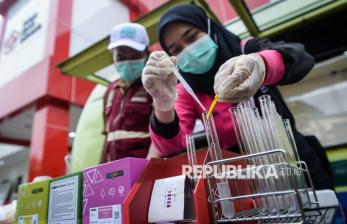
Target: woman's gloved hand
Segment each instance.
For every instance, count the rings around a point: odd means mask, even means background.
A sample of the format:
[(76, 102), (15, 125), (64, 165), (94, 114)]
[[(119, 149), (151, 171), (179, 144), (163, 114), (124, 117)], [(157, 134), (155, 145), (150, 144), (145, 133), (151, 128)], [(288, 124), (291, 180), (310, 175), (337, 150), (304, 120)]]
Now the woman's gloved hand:
[(168, 111), (174, 108), (174, 103), (177, 97), (176, 88), (177, 84), (177, 80), (176, 76), (172, 72), (171, 66), (176, 64), (176, 57), (169, 57), (165, 52), (161, 51), (157, 51), (151, 53), (142, 74), (142, 82), (147, 92), (152, 96), (155, 109), (162, 111)]
[(226, 101), (234, 103), (238, 103), (244, 100), (246, 100), (253, 96), (256, 92), (261, 86), (265, 78), (266, 71), (266, 67), (264, 62), (261, 56), (256, 53), (245, 55), (241, 55), (230, 59), (223, 64), (219, 69), (215, 77), (214, 88), (215, 94), (218, 95), (220, 101)]

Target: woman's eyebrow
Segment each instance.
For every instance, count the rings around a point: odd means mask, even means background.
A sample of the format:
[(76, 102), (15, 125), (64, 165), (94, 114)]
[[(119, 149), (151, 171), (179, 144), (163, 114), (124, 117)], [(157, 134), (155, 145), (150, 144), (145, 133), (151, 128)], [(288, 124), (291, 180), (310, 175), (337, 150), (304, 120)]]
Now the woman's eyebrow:
[[(181, 37), (177, 39), (185, 38), (190, 32), (191, 30), (192, 32), (193, 28), (188, 28), (181, 36)], [(167, 48), (169, 52), (170, 50), (175, 44), (176, 43), (174, 43), (170, 44)]]
[(181, 37), (182, 38), (186, 37), (190, 32), (191, 30), (192, 32), (193, 28), (188, 28), (183, 34)]

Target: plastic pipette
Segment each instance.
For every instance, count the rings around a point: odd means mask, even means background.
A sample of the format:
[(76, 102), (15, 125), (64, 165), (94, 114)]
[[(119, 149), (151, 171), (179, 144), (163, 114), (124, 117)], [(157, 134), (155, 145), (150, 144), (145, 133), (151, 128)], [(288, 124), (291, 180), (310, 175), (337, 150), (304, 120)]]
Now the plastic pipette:
[(189, 85), (178, 71), (175, 65), (172, 64), (171, 67), (173, 72), (177, 78), (182, 84), (183, 86), (186, 90), (193, 98), (199, 105), (202, 108), (203, 112), (206, 112), (205, 108), (200, 101), (196, 95), (193, 90)]
[(208, 111), (207, 118), (209, 118), (211, 113), (212, 113), (213, 110), (215, 106), (218, 101), (219, 98), (218, 95), (215, 95), (214, 99)]

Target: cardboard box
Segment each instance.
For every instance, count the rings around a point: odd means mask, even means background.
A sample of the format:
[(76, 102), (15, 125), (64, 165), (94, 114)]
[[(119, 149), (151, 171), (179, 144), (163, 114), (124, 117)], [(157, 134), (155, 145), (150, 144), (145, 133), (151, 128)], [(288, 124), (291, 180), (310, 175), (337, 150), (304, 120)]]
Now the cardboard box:
[(82, 188), (83, 176), (82, 172), (75, 173), (65, 176), (51, 180), (50, 185), (49, 201), (48, 212), (48, 224), (78, 224), (82, 223)]
[(194, 208), (192, 194), (192, 189), (189, 183), (188, 178), (184, 175), (180, 175), (182, 176), (177, 176), (155, 180), (154, 186), (153, 186), (150, 204), (148, 214), (148, 223), (161, 223), (174, 222), (189, 221), (194, 218)]
[(83, 171), (83, 224), (97, 224), (101, 223), (105, 224), (110, 223), (122, 223), (122, 208), (121, 204), (128, 194), (132, 187), (143, 171), (148, 162), (148, 160), (137, 158), (126, 158), (115, 161), (88, 168)]
[(21, 224), (47, 224), (47, 210), (48, 206), (49, 186), (50, 180), (40, 181), (41, 182), (29, 183), (20, 185), (18, 191), (18, 198), (16, 212), (16, 223)]

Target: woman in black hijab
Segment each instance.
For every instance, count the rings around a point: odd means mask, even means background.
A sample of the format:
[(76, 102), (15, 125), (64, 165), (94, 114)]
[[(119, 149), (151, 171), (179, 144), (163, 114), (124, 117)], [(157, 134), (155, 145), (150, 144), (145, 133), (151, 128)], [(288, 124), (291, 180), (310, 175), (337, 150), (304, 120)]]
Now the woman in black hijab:
[[(229, 111), (233, 104), (252, 97), (257, 98), (261, 95), (266, 94), (270, 95), (276, 106), (278, 113), (284, 118), (290, 119), (300, 156), (308, 163), (316, 188), (333, 188), (333, 180), (325, 153), (318, 141), (314, 138), (307, 139), (296, 130), (293, 117), (276, 86), (289, 84), (297, 82), (304, 78), (314, 65), (314, 58), (306, 52), (304, 47), (301, 43), (272, 42), (268, 39), (256, 38), (245, 41), (240, 39), (217, 22), (209, 18), (201, 8), (192, 4), (174, 6), (161, 17), (158, 27), (159, 42), (166, 53), (162, 52), (153, 52), (148, 60), (142, 76), (142, 80), (145, 88), (152, 96), (155, 109), (150, 121), (151, 140), (162, 154), (172, 154), (186, 149), (185, 136), (192, 133), (196, 119), (201, 119), (202, 109), (188, 93), (179, 82), (176, 88), (177, 78), (172, 74), (170, 66), (177, 62), (180, 73), (192, 88), (205, 108), (209, 107), (216, 93), (223, 100), (216, 105), (213, 113), (220, 142), (222, 148), (236, 151), (237, 142)], [(168, 58), (166, 54), (177, 57)]]
[[(158, 25), (158, 35), (160, 44), (165, 51), (169, 53), (166, 45), (164, 41), (164, 34), (169, 24), (179, 22), (192, 25), (205, 33), (210, 33), (210, 37), (215, 41), (218, 47), (217, 63), (214, 64), (212, 69), (200, 76), (191, 75), (182, 71), (180, 71), (183, 76), (194, 90), (214, 94), (213, 87), (214, 77), (221, 65), (227, 60), (233, 57), (241, 54), (240, 43), (240, 38), (227, 30), (220, 24), (213, 20), (209, 20), (205, 13), (201, 8), (191, 4), (192, 5), (181, 5), (171, 9), (162, 16)], [(208, 30), (210, 25), (210, 31)]]

